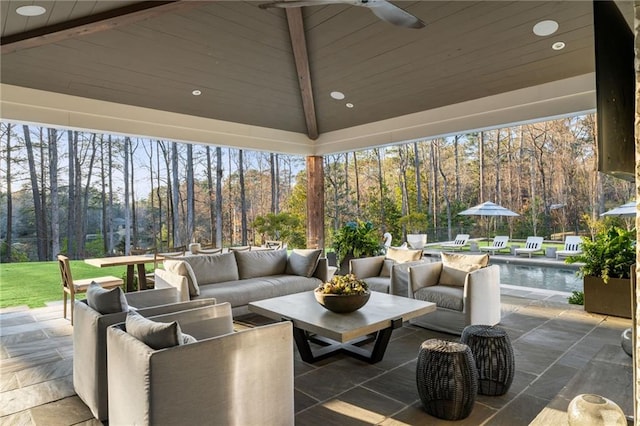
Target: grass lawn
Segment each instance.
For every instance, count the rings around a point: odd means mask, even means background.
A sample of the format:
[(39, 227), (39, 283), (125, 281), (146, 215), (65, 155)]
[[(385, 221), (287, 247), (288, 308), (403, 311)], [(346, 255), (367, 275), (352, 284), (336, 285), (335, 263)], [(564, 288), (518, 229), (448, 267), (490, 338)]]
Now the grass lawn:
[[(0, 308), (25, 305), (31, 308), (42, 307), (48, 302), (62, 300), (63, 293), (61, 283), (61, 277), (57, 261), (45, 262), (0, 263)], [(126, 266), (117, 267), (99, 268), (86, 264), (81, 260), (71, 260), (70, 266), (74, 279), (88, 278), (109, 275), (125, 278)], [(77, 297), (82, 298), (82, 293)]]

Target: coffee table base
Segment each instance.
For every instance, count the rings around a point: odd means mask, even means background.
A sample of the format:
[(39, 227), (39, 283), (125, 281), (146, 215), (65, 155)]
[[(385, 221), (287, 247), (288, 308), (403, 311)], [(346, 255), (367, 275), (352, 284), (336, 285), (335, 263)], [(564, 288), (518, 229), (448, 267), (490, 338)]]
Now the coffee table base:
[[(363, 361), (373, 364), (382, 360), (390, 339), (393, 330), (402, 327), (402, 318), (392, 320), (392, 326), (381, 330), (370, 336), (366, 336), (344, 343), (337, 342), (321, 336), (315, 335), (310, 335), (304, 330), (293, 326), (293, 336), (302, 359), (306, 362), (313, 363), (327, 358), (339, 353), (343, 353)], [(358, 346), (370, 342), (375, 339), (373, 350), (367, 350)], [(313, 351), (310, 346), (309, 342), (317, 343), (324, 346), (323, 348)]]

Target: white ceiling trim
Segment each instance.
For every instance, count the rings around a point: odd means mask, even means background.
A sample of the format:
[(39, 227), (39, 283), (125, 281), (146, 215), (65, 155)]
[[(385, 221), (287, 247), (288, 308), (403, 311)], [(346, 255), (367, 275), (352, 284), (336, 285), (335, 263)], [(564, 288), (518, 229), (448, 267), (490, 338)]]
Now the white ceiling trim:
[(4, 84), (0, 84), (0, 115), (1, 119), (51, 126), (91, 131), (240, 148), (300, 155), (322, 155), (400, 143), (405, 141), (431, 138), (491, 128), (591, 111), (595, 110), (595, 73), (584, 75), (488, 97), (322, 134), (314, 143), (304, 134), (125, 105)]
[(385, 120), (322, 134), (316, 141), (315, 154), (319, 155), (365, 149), (380, 146), (395, 144), (418, 139), (428, 139), (500, 127), (508, 127), (516, 124), (596, 111), (595, 72), (579, 76), (505, 93)]

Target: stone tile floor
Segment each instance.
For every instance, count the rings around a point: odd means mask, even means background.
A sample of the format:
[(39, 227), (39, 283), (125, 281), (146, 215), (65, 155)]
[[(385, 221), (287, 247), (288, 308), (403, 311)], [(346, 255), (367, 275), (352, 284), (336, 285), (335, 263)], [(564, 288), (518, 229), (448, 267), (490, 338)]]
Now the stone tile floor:
[[(421, 342), (430, 338), (456, 340), (458, 336), (443, 334), (408, 325), (395, 331), (384, 359), (378, 364), (370, 365), (345, 356), (337, 356), (312, 365), (295, 358), (295, 400), (297, 425), (433, 425), (443, 424), (478, 425), (528, 425), (579, 370), (606, 344), (619, 345), (621, 332), (632, 325), (630, 320), (585, 313), (581, 307), (566, 304), (566, 294), (504, 286), (502, 290), (502, 325), (509, 332), (516, 358), (516, 374), (509, 393), (498, 397), (478, 396), (472, 414), (466, 419), (456, 422), (443, 421), (430, 416), (422, 410), (415, 384), (415, 368), (418, 349)], [(88, 409), (74, 393), (72, 378), (72, 328), (68, 320), (62, 319), (62, 302), (52, 302), (46, 308), (31, 309), (19, 307), (0, 310), (0, 425), (99, 425)], [(256, 322), (259, 318), (245, 319)]]

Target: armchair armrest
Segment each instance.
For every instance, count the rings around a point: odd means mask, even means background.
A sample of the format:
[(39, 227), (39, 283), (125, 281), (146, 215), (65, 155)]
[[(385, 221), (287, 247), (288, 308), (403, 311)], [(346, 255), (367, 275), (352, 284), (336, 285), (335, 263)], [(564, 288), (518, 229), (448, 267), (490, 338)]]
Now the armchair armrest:
[(409, 267), (409, 271), (408, 288), (409, 286), (408, 297), (413, 298), (415, 292), (424, 287), (438, 285), (439, 279), (442, 269), (442, 262), (433, 262), (431, 263), (425, 263)]
[(178, 293), (177, 289), (173, 287), (166, 288), (152, 289), (135, 292), (124, 293), (128, 304), (128, 305), (139, 309), (154, 306), (162, 305), (179, 302)]
[(357, 278), (362, 279), (371, 277), (375, 277), (379, 276), (383, 266), (384, 262), (385, 256), (375, 256), (373, 257), (351, 259), (349, 266), (350, 273), (354, 274)]
[(175, 288), (177, 291), (179, 301), (186, 301), (190, 300), (189, 285), (186, 277), (161, 269), (157, 269), (154, 271), (155, 279), (155, 288), (163, 289), (164, 288)]
[(500, 270), (498, 265), (492, 265), (485, 268), (479, 269), (468, 274), (466, 279), (464, 291), (464, 308), (467, 312), (469, 316), (470, 324), (484, 324), (493, 325), (499, 323), (501, 316)]
[(232, 311), (230, 303), (227, 302), (218, 304), (174, 312), (166, 313), (160, 315), (150, 316), (149, 319), (161, 322), (168, 322), (177, 321), (180, 326), (182, 332), (189, 334), (198, 340), (214, 337), (233, 332), (233, 324)]

